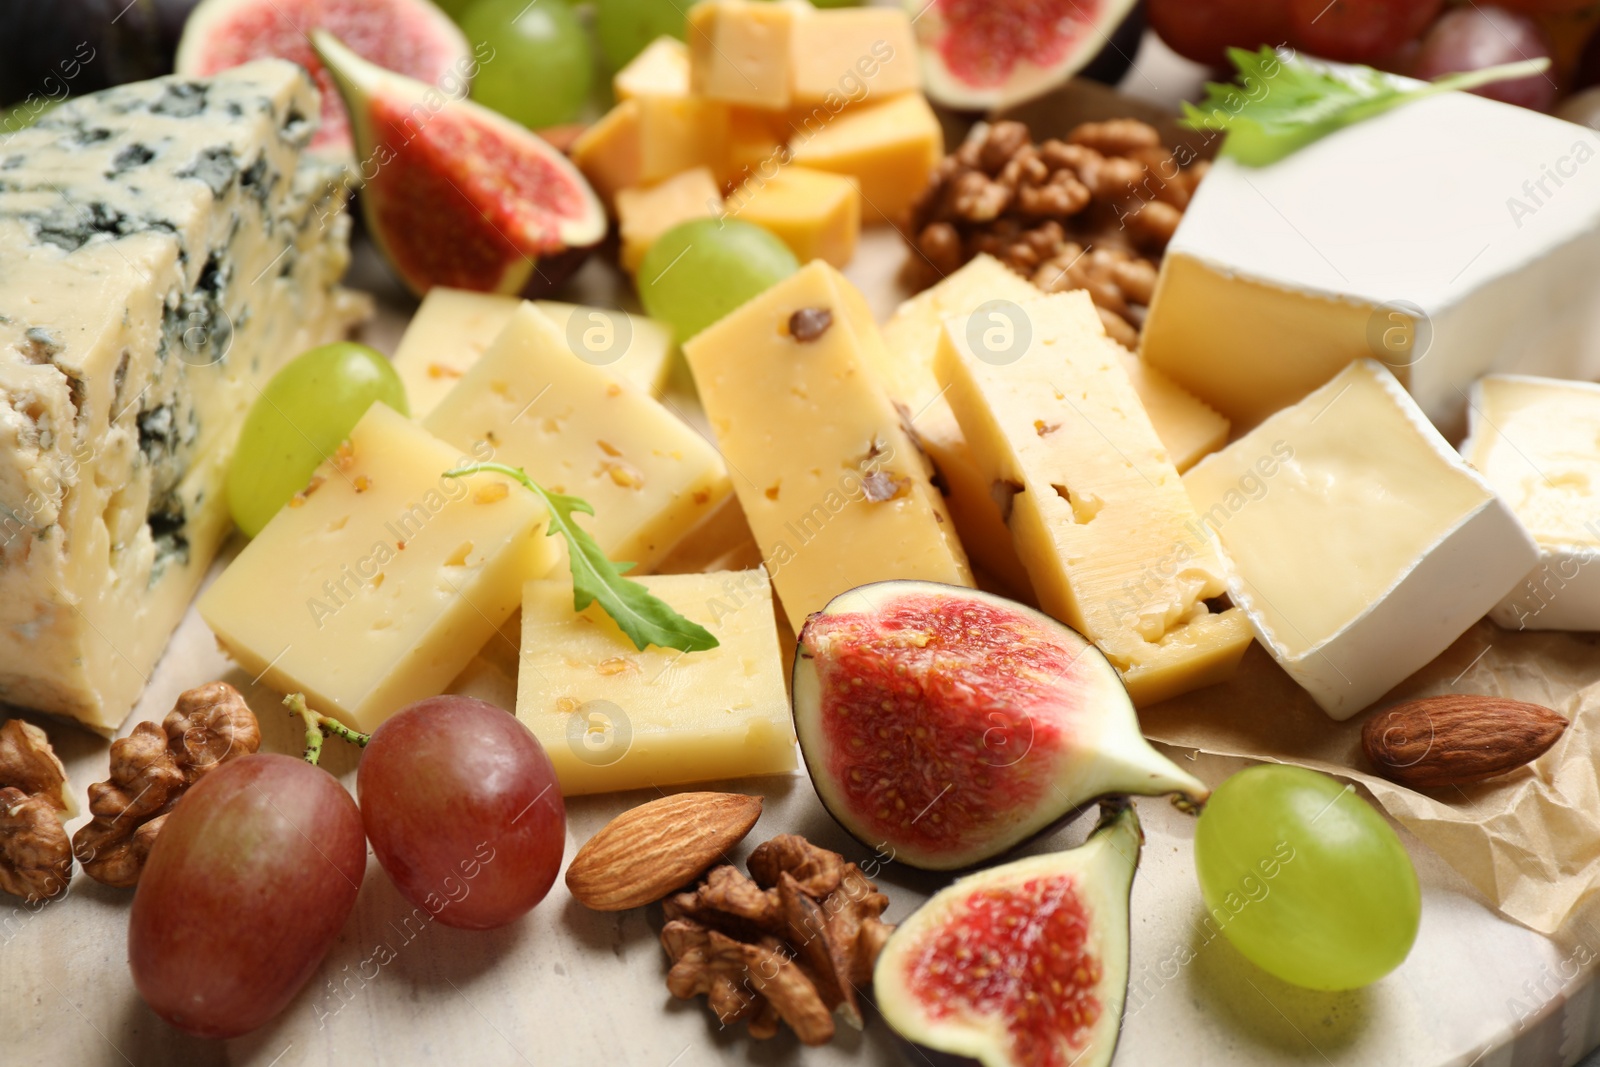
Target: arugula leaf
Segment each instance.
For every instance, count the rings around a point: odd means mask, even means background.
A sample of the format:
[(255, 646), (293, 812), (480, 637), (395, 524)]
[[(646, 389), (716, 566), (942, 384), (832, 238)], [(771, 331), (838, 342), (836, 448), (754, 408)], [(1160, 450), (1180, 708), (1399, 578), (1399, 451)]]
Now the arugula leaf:
[(610, 562), (592, 536), (573, 521), (573, 513), (595, 514), (590, 503), (579, 497), (552, 492), (539, 486), (521, 469), (495, 463), (481, 463), (448, 470), (445, 477), (459, 477), (487, 471), (511, 477), (541, 498), (550, 514), (547, 536), (561, 535), (566, 538), (574, 591), (574, 609), (581, 612), (596, 601), (641, 651), (651, 644), (688, 652), (718, 648), (719, 642), (708, 630), (685, 618), (639, 583), (621, 576), (635, 564)]
[(1238, 72), (1238, 84), (1207, 83), (1207, 97), (1198, 105), (1185, 102), (1181, 124), (1197, 131), (1214, 130), (1228, 133), (1221, 153), (1250, 166), (1265, 166), (1334, 131), (1379, 114), (1401, 104), (1450, 91), (1465, 90), (1498, 81), (1513, 80), (1543, 72), (1550, 65), (1547, 57), (1443, 76), (1420, 86), (1408, 87), (1398, 79), (1369, 67), (1317, 65), (1263, 45), (1256, 53), (1233, 47), (1228, 53)]

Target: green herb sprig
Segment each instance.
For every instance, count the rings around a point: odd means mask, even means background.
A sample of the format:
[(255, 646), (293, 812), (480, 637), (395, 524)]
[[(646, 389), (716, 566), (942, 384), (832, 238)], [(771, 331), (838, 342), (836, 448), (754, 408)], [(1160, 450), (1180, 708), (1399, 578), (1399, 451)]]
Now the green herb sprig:
[(538, 496), (546, 505), (549, 515), (548, 536), (565, 536), (574, 590), (574, 610), (580, 612), (596, 601), (640, 651), (652, 644), (686, 652), (703, 651), (718, 647), (719, 641), (706, 629), (677, 613), (672, 607), (650, 593), (643, 585), (622, 576), (634, 564), (611, 562), (590, 534), (573, 521), (573, 513), (594, 514), (591, 504), (579, 497), (552, 492), (538, 485), (522, 469), (496, 463), (481, 463), (448, 470), (445, 477), (461, 477), (480, 472), (498, 473), (510, 477)]
[(1550, 66), (1547, 57), (1447, 75), (1413, 88), (1382, 72), (1363, 66), (1327, 68), (1263, 46), (1256, 52), (1235, 48), (1227, 52), (1238, 71), (1238, 83), (1207, 83), (1207, 97), (1198, 104), (1185, 103), (1181, 124), (1197, 131), (1215, 130), (1228, 133), (1221, 153), (1249, 166), (1263, 166), (1277, 161), (1323, 136), (1408, 102), (1450, 91), (1466, 90), (1499, 81), (1514, 80), (1543, 72)]

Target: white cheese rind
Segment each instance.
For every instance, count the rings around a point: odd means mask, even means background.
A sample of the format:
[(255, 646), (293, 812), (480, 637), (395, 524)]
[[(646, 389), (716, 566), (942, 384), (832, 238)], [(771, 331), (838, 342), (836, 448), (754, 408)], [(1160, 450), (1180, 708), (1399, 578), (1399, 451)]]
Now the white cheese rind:
[(1145, 358), (1238, 423), (1249, 425), (1305, 395), (1354, 359), (1375, 357), (1388, 363), (1432, 420), (1454, 436), (1462, 425), (1469, 383), (1493, 369), (1579, 378), (1600, 375), (1600, 307), (1592, 299), (1592, 281), (1600, 263), (1600, 134), (1561, 120), (1464, 93), (1448, 93), (1411, 103), (1327, 136), (1267, 167), (1251, 167), (1220, 158), (1200, 186), (1171, 242), (1144, 335)]
[(337, 286), (348, 258), (348, 226), (337, 170), (301, 159), (319, 114), (317, 90), (299, 67), (266, 60), (205, 80), (170, 78), (121, 87), (64, 104), (34, 126), (0, 141), (0, 506), (0, 700), (74, 718), (101, 732), (113, 731), (129, 712), (230, 524), (221, 483), (239, 426), (260, 382), (304, 348), (341, 336), (365, 304)]
[(1348, 719), (1437, 656), (1500, 600), (1537, 560), (1536, 548), (1503, 500), (1446, 442), (1390, 373), (1375, 361), (1365, 360), (1192, 469), (1183, 480), (1207, 530), (1217, 537), (1232, 563), (1229, 596), (1246, 611), (1259, 641), (1333, 719)]
[(1470, 433), (1460, 449), (1519, 517), (1539, 548), (1539, 562), (1489, 615), (1495, 623), (1510, 630), (1600, 630), (1600, 446), (1600, 384), (1526, 376), (1496, 375), (1475, 382), (1469, 404)]

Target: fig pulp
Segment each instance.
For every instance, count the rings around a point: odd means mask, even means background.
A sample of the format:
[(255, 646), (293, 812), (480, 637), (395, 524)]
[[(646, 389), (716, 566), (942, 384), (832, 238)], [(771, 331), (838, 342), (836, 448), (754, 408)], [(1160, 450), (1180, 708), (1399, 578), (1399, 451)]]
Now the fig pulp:
[(1132, 51), (1116, 42), (1120, 25), (1133, 16), (1136, 0), (931, 0), (905, 0), (916, 32), (927, 96), (949, 107), (970, 110), (998, 110), (1038, 97), (1061, 85), (1092, 62), (1105, 49), (1130, 55)]
[(367, 225), (400, 278), (419, 296), (436, 286), (512, 294), (545, 290), (556, 281), (537, 264), (548, 256), (569, 269), (577, 263), (567, 252), (592, 246), (605, 235), (606, 214), (582, 175), (560, 152), (519, 124), (465, 98), (447, 98), (431, 85), (395, 74), (366, 61), (326, 31), (312, 31), (312, 44), (335, 79), (350, 116), (363, 185), (360, 198)]
[(1129, 895), (1143, 837), (1135, 813), (1126, 803), (1108, 807), (1091, 838), (1078, 849), (1026, 858), (962, 878), (933, 897), (894, 931), (874, 968), (874, 992), (883, 1017), (900, 1035), (926, 1048), (975, 1059), (989, 1067), (1103, 1067), (1112, 1060), (1126, 995), (1129, 954)]
[(288, 59), (306, 68), (318, 84), (322, 99), (321, 123), (312, 141), (312, 149), (348, 158), (352, 150), (348, 119), (330, 73), (319, 63), (307, 35), (314, 27), (333, 32), (363, 57), (387, 69), (439, 86), (445, 92), (463, 93), (477, 65), (464, 36), (449, 17), (427, 0), (204, 0), (187, 19), (176, 55), (176, 72), (201, 78), (263, 57)]
[(793, 715), (805, 762), (822, 802), (851, 835), (886, 857), (922, 869), (957, 870), (999, 855), (1094, 799), (1107, 795), (1179, 793), (1202, 801), (1208, 788), (1155, 751), (1141, 735), (1135, 711), (1115, 669), (1087, 639), (1038, 611), (987, 593), (934, 583), (890, 580), (850, 590), (810, 617), (799, 636), (793, 683)]

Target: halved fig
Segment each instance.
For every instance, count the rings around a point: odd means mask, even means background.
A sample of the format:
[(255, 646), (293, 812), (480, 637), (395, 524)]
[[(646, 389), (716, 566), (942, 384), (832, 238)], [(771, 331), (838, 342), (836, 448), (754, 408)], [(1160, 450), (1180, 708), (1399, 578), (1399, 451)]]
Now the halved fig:
[(800, 633), (792, 684), (794, 722), (809, 774), (825, 807), (858, 841), (892, 859), (923, 869), (952, 870), (975, 865), (1005, 852), (1095, 799), (1110, 795), (1179, 793), (1198, 803), (1209, 794), (1206, 786), (1154, 750), (1141, 735), (1135, 711), (1116, 670), (1085, 637), (1040, 612), (991, 594), (929, 582), (887, 581), (852, 589), (809, 618)]
[(478, 65), (462, 32), (448, 16), (428, 0), (203, 0), (187, 18), (174, 61), (178, 74), (204, 77), (258, 58), (272, 57), (287, 59), (307, 68), (317, 82), (322, 96), (322, 117), (311, 148), (347, 158), (352, 150), (348, 121), (331, 76), (318, 61), (307, 35), (317, 27), (335, 34), (363, 57), (380, 66), (435, 85), (451, 95), (461, 95)]
[(571, 253), (589, 249), (604, 236), (607, 221), (602, 207), (582, 175), (560, 152), (519, 124), (465, 98), (447, 99), (433, 86), (387, 71), (361, 58), (331, 34), (316, 29), (311, 35), (314, 48), (332, 73), (350, 116), (359, 161), (363, 217), (400, 279), (419, 296), (436, 286), (512, 294), (541, 292), (554, 283), (553, 268), (569, 271), (579, 259)]
[(1126, 45), (1119, 43), (1118, 27), (1135, 15), (1135, 0), (903, 0), (913, 17), (927, 96), (948, 107), (970, 110), (999, 110), (1040, 96), (1065, 83), (1107, 49), (1132, 55)]
[(880, 1013), (901, 1036), (925, 1048), (977, 1060), (986, 1067), (1105, 1067), (1113, 1057), (1126, 995), (1129, 963), (1129, 896), (1143, 838), (1135, 810), (1125, 803), (1107, 807), (1094, 834), (1078, 849), (1030, 857), (967, 876), (938, 893), (896, 929), (876, 963), (873, 986)]

